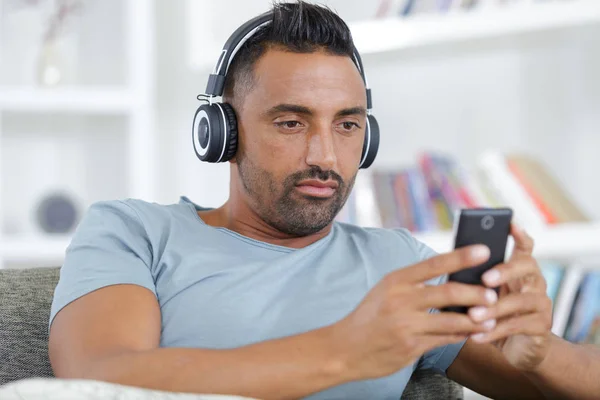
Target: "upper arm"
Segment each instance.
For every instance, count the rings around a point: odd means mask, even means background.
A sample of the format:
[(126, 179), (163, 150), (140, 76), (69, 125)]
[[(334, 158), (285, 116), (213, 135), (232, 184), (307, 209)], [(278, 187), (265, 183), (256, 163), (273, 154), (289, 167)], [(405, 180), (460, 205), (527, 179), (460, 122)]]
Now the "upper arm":
[(490, 344), (482, 344), (467, 340), (463, 347), (454, 361), (447, 369), (447, 376), (461, 385), (486, 396), (496, 399), (545, 399), (543, 395), (531, 381), (523, 374), (511, 365), (497, 348)]
[(90, 367), (92, 362), (106, 357), (124, 352), (149, 350), (159, 347), (161, 327), (160, 309), (154, 294), (145, 288), (133, 285), (112, 285), (92, 292), (70, 303), (58, 313), (51, 326), (49, 341), (49, 356), (55, 376), (62, 378), (70, 378), (85, 377), (85, 371)]
[(50, 319), (49, 352), (52, 367), (56, 376), (67, 377), (79, 376), (91, 360), (122, 351), (147, 349), (157, 347), (160, 339), (161, 320), (152, 271), (152, 246), (144, 225), (133, 208), (124, 201), (97, 202), (90, 207), (79, 225), (67, 250), (52, 304)]

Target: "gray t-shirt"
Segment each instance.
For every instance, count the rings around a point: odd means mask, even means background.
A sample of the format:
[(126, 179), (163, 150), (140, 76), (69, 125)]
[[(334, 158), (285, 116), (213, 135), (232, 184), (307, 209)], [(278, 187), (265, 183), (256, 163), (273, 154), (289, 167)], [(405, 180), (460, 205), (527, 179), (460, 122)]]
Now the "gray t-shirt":
[[(50, 325), (57, 312), (74, 300), (97, 289), (114, 284), (134, 284), (147, 288), (157, 297), (162, 317), (160, 347), (177, 347), (223, 349), (236, 347), (304, 332), (335, 323), (353, 311), (372, 287), (386, 274), (434, 255), (433, 251), (413, 238), (407, 230), (365, 228), (336, 222), (327, 236), (302, 249), (293, 249), (254, 240), (224, 228), (216, 228), (205, 224), (196, 212), (202, 209), (183, 196), (177, 204), (163, 205), (132, 199), (97, 202), (87, 210), (68, 248), (51, 308)], [(417, 368), (433, 369), (443, 374), (455, 358), (464, 343), (439, 348), (424, 354), (418, 362), (384, 378), (358, 381), (334, 387), (309, 397), (313, 399), (399, 399), (413, 371)], [(446, 275), (428, 282), (435, 285), (444, 282)]]

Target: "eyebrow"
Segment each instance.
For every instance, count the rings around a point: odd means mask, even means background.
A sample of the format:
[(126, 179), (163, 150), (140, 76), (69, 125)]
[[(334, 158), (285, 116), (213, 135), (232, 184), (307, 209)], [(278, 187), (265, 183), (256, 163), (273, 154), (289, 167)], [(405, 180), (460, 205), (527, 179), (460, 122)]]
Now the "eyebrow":
[[(293, 104), (287, 104), (283, 103), (275, 106), (266, 111), (264, 114), (268, 116), (281, 112), (290, 112), (300, 114), (308, 115), (310, 116), (314, 114), (310, 108), (304, 106)], [(341, 110), (336, 113), (336, 117), (355, 115), (366, 116), (367, 112), (366, 108), (361, 106), (354, 107), (346, 108)]]
[(279, 104), (271, 108), (264, 113), (268, 116), (281, 112), (289, 112), (308, 115), (313, 115), (313, 112), (307, 107), (299, 105), (291, 104), (287, 104)]
[(347, 116), (354, 115), (367, 116), (367, 109), (361, 106), (356, 106), (358, 107), (353, 107), (340, 110), (336, 115), (337, 116)]

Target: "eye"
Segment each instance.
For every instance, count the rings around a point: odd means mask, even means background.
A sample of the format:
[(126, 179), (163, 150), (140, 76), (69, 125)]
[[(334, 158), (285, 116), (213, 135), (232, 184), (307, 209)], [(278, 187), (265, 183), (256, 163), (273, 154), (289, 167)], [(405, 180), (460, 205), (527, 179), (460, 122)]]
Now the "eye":
[(341, 123), (340, 126), (344, 132), (352, 132), (358, 129), (360, 129), (360, 127), (357, 123), (350, 121), (345, 121)]
[(285, 121), (274, 123), (277, 127), (289, 130), (293, 130), (302, 127), (302, 125), (299, 121), (295, 121), (294, 120), (290, 121)]

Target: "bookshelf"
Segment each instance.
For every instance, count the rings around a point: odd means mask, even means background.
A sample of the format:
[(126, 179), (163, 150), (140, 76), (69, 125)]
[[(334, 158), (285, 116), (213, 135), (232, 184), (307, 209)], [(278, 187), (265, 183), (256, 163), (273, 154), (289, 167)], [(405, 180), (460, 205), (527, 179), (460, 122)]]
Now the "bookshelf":
[(409, 16), (405, 18), (389, 18), (378, 20), (359, 21), (349, 24), (356, 46), (363, 55), (420, 48), (435, 45), (457, 44), (490, 39), (522, 36), (527, 34), (544, 32), (600, 23), (600, 3), (596, 0), (575, 0), (573, 1), (536, 3), (524, 2), (508, 5), (489, 6), (469, 12), (463, 11), (453, 11), (443, 14)]
[[(445, 13), (412, 15), (404, 18), (390, 17), (379, 19), (354, 19), (358, 12), (351, 12), (353, 17), (349, 24), (355, 44), (361, 55), (369, 55), (423, 48), (438, 45), (455, 45), (501, 38), (518, 38), (526, 35), (553, 31), (600, 23), (600, 2), (593, 0), (573, 0), (540, 2), (523, 1), (509, 4), (479, 7), (475, 11), (453, 10)], [(188, 55), (189, 63), (194, 69), (203, 71), (212, 67), (230, 31), (252, 16), (264, 11), (268, 7), (269, 1), (247, 1), (239, 4), (239, 11), (232, 20), (217, 24), (208, 15), (223, 13), (221, 7), (192, 0), (188, 0), (186, 16), (189, 20), (188, 26)], [(351, 7), (332, 0), (322, 2), (331, 5), (344, 16), (346, 9)], [(371, 10), (373, 6), (361, 5), (365, 9)], [(197, 20), (203, 20), (204, 24), (198, 24)]]
[[(44, 13), (34, 6), (9, 10), (5, 3), (0, 9), (0, 20), (10, 32), (0, 39), (0, 211), (0, 267), (60, 266), (72, 234), (46, 234), (35, 223), (35, 206), (42, 196), (56, 190), (70, 194), (79, 212), (79, 217), (92, 202), (117, 198), (130, 197), (153, 200), (156, 192), (156, 133), (154, 128), (155, 72), (153, 33), (155, 29), (154, 2), (145, 0), (109, 1), (85, 4), (81, 13), (68, 31), (66, 41), (76, 45), (65, 48), (77, 67), (67, 81), (53, 87), (44, 87), (33, 80), (35, 68), (28, 62), (38, 46), (31, 38), (37, 38), (36, 29), (41, 29)], [(31, 30), (19, 29), (25, 22)], [(6, 40), (12, 32), (14, 40)]]
[(0, 253), (2, 256), (3, 262), (19, 264), (35, 263), (50, 264), (55, 263), (55, 266), (60, 265), (64, 257), (64, 253), (70, 242), (71, 237), (68, 235), (46, 236), (38, 235), (30, 235), (21, 237), (4, 239), (0, 248)]
[[(534, 256), (541, 259), (566, 260), (573, 263), (579, 259), (587, 260), (594, 259), (600, 260), (600, 222), (594, 222), (592, 223), (582, 223), (560, 224), (532, 230), (527, 233), (535, 239)], [(451, 232), (443, 231), (439, 232), (421, 233), (417, 233), (415, 237), (438, 252), (447, 252), (452, 250), (453, 240)], [(600, 268), (600, 263), (596, 268)]]
[(46, 113), (53, 112), (100, 114), (127, 113), (131, 112), (134, 104), (134, 94), (129, 90), (118, 87), (112, 88), (99, 87), (75, 88), (40, 89), (31, 87), (18, 88), (10, 87), (0, 87), (0, 110), (14, 112), (42, 112)]

